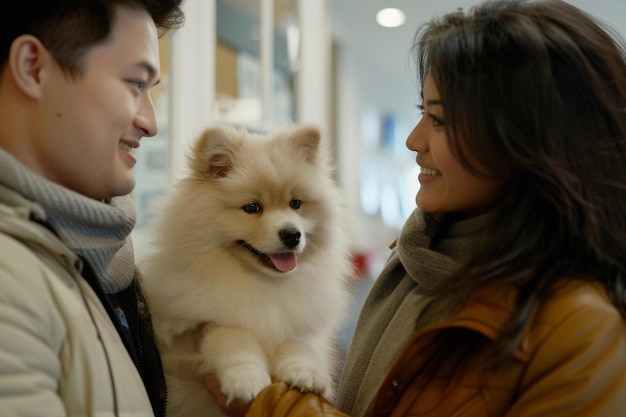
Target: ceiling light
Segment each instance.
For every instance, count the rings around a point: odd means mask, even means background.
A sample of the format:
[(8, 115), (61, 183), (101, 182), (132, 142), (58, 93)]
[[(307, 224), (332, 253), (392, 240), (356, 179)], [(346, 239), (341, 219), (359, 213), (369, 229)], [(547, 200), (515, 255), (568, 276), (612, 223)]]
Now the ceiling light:
[(406, 15), (402, 10), (395, 8), (386, 8), (379, 11), (376, 15), (376, 20), (378, 24), (384, 27), (396, 27), (400, 26), (404, 24), (406, 20)]

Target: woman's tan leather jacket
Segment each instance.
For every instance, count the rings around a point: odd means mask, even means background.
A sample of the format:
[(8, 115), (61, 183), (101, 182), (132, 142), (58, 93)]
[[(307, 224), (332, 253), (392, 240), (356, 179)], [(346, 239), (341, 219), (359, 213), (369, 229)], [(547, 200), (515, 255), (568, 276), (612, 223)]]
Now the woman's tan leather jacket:
[[(468, 356), (454, 372), (441, 370), (425, 384), (418, 374), (431, 357), (442, 348), (437, 342), (441, 333), (464, 329), (467, 335), (484, 337), (487, 342), (495, 340), (514, 311), (515, 291), (483, 290), (468, 299), (448, 321), (424, 329), (413, 336), (380, 387), (372, 412), (372, 416), (444, 416), (448, 417), (515, 416), (586, 416), (609, 417), (626, 416), (626, 323), (611, 303), (601, 285), (577, 280), (569, 280), (561, 284), (550, 296), (535, 307), (527, 330), (512, 358), (496, 370), (485, 371), (484, 352)], [(252, 404), (247, 417), (299, 417), (346, 416), (324, 399), (312, 393), (303, 394), (279, 382), (262, 391)]]

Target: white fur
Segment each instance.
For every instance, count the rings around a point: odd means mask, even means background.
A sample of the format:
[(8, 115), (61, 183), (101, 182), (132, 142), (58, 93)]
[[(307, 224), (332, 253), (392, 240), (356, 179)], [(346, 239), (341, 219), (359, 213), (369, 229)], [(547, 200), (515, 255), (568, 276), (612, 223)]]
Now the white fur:
[[(332, 398), (335, 366), (334, 337), (344, 313), (347, 300), (346, 280), (351, 272), (346, 237), (341, 226), (341, 203), (318, 130), (304, 126), (265, 136), (255, 136), (222, 127), (209, 128), (201, 135), (189, 157), (190, 175), (179, 182), (157, 207), (158, 214), (148, 233), (151, 239), (148, 252), (140, 262), (144, 288), (151, 312), (168, 382), (168, 416), (221, 416), (215, 399), (203, 388), (202, 375), (212, 371), (218, 378), (223, 392), (230, 399), (250, 400), (274, 378), (285, 381), (303, 390), (313, 390)], [(287, 226), (301, 231), (300, 243), (289, 250), (297, 253), (297, 268), (289, 272), (280, 272), (264, 265), (239, 242), (246, 241), (262, 253), (273, 253), (287, 251), (277, 232)], [(257, 213), (246, 213), (242, 207), (257, 202), (263, 209)], [(300, 208), (291, 207), (295, 200), (301, 200)]]

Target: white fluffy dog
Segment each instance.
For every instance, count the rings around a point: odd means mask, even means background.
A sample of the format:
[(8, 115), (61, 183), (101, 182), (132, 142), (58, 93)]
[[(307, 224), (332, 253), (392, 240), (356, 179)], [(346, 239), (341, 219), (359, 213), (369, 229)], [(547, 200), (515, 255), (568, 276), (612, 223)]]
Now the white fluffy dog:
[(229, 128), (217, 126), (208, 129), (199, 137), (189, 156), (190, 175), (175, 185), (172, 191), (159, 202), (157, 217), (147, 230), (151, 240), (147, 254), (140, 262), (146, 296), (151, 312), (168, 382), (168, 416), (221, 416), (216, 400), (203, 388), (203, 375), (214, 372), (227, 399), (250, 400), (273, 379), (283, 380), (303, 390), (314, 390), (332, 398), (336, 360), (334, 337), (345, 310), (347, 299), (346, 281), (352, 271), (348, 256), (347, 239), (342, 229), (340, 195), (333, 181), (328, 159), (316, 127), (303, 126), (264, 136), (249, 134)]

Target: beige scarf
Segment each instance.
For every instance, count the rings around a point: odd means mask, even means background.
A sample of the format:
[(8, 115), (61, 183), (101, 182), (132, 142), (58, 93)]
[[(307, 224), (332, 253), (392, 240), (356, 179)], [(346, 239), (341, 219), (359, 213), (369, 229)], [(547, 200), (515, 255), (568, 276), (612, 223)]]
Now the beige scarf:
[[(415, 210), (404, 225), (397, 244), (372, 289), (362, 309), (346, 362), (339, 389), (338, 407), (352, 417), (364, 417), (368, 415), (379, 387), (409, 337), (416, 331), (426, 326), (446, 319), (460, 303), (460, 299), (454, 292), (450, 279), (460, 266), (469, 260), (478, 235), (486, 220), (486, 216), (455, 222), (452, 215), (425, 216), (420, 210)], [(450, 286), (449, 295), (432, 300), (433, 291)]]

